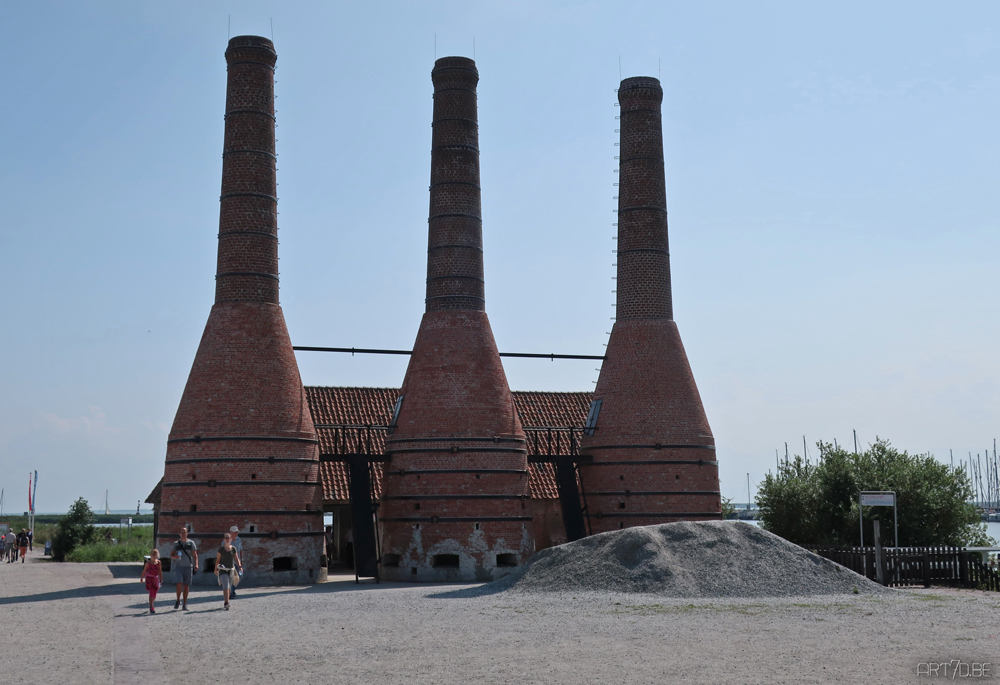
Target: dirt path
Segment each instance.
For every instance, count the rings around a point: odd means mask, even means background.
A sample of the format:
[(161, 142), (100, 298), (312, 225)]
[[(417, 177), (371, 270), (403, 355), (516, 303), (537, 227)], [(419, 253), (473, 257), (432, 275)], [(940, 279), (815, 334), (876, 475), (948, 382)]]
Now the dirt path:
[(174, 611), (171, 587), (165, 586), (156, 616), (145, 613), (145, 591), (137, 579), (138, 567), (95, 564), (0, 564), (0, 630), (7, 653), (24, 655), (25, 668), (5, 682), (24, 683), (252, 683), (320, 682), (329, 683), (602, 683), (899, 683), (928, 681), (917, 677), (918, 662), (991, 662), (991, 674), (1000, 672), (999, 594), (937, 589), (871, 597), (848, 595), (766, 600), (667, 600), (646, 595), (542, 595), (478, 594), (472, 586), (357, 585), (345, 577), (314, 587), (245, 589), (228, 612), (222, 611), (221, 591), (193, 591), (190, 612)]

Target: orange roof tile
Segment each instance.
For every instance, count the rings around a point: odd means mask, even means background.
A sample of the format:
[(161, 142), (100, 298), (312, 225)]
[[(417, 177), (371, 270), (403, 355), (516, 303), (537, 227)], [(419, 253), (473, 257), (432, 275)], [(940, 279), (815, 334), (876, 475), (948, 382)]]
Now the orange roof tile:
[[(393, 388), (335, 387), (305, 386), (312, 417), (319, 436), (321, 453), (330, 454), (336, 451), (334, 425), (370, 426), (385, 426), (390, 422), (392, 411), (399, 390)], [(514, 399), (523, 427), (560, 427), (583, 426), (592, 396), (590, 392), (556, 392), (514, 391)], [(322, 462), (320, 471), (325, 501), (348, 501), (347, 468), (342, 462)], [(554, 467), (550, 464), (529, 464), (529, 481), (533, 499), (551, 499), (558, 497)], [(379, 454), (384, 448), (384, 432), (371, 431), (371, 449)], [(374, 464), (376, 498), (381, 495), (382, 464)]]

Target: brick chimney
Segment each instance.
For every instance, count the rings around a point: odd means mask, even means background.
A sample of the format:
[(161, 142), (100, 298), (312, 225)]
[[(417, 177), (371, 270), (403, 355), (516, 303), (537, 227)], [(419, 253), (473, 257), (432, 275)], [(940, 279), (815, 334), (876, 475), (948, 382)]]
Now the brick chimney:
[(434, 91), (426, 306), (398, 401), (393, 430), (386, 445), (391, 462), (387, 465), (381, 510), (383, 579), (416, 581), (489, 580), (509, 573), (534, 552), (525, 440), (485, 310), (477, 109), (478, 73), (474, 61), (460, 56), (438, 59), (432, 72)]
[[(243, 543), (246, 584), (310, 583), (322, 579), (323, 529), (317, 439), (278, 298), (277, 215), (273, 81), (276, 56), (271, 40), (254, 36), (232, 37), (225, 54), (228, 68), (216, 297), (168, 439), (157, 544), (161, 552), (167, 554), (181, 527), (187, 526), (202, 552), (202, 560), (214, 560), (214, 550), (233, 524), (239, 527)], [(195, 582), (217, 583), (204, 561)]]
[(591, 415), (595, 429), (582, 440), (582, 452), (593, 460), (580, 468), (593, 532), (682, 520), (709, 520), (721, 517), (718, 471), (714, 440), (673, 316), (672, 309), (661, 115), (662, 90), (658, 80), (648, 76), (622, 80), (618, 94), (620, 106), (620, 179), (618, 213), (617, 288), (616, 318), (595, 392)]

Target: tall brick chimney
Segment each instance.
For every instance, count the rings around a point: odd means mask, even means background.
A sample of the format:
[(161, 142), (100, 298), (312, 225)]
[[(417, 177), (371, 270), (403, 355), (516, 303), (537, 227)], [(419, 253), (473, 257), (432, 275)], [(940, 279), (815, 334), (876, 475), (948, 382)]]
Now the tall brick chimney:
[(620, 185), (619, 189), (616, 318), (595, 392), (590, 422), (596, 428), (582, 439), (582, 452), (593, 460), (580, 468), (593, 532), (673, 521), (718, 519), (722, 515), (714, 439), (674, 320), (672, 309), (661, 115), (662, 90), (658, 80), (648, 76), (622, 80), (618, 93), (620, 108)]
[[(205, 559), (213, 560), (223, 534), (236, 524), (243, 539), (245, 582), (252, 584), (310, 583), (324, 578), (321, 493), (318, 484), (318, 447), (317, 438), (278, 298), (277, 215), (273, 79), (276, 56), (271, 40), (254, 36), (232, 37), (225, 54), (228, 68), (216, 297), (168, 439), (157, 545), (166, 554), (181, 527), (188, 526)], [(217, 583), (204, 562), (195, 582)]]
[(489, 580), (506, 574), (534, 552), (525, 440), (485, 310), (476, 86), (479, 78), (474, 61), (460, 56), (438, 59), (432, 72), (434, 95), (426, 307), (401, 389), (392, 433), (386, 445), (391, 462), (387, 465), (381, 513), (383, 537), (383, 577), (392, 580)]

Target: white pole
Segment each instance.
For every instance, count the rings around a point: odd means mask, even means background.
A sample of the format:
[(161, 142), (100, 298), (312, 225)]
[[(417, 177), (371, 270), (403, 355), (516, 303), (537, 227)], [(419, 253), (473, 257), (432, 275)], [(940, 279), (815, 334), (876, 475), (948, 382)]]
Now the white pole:
[(895, 547), (899, 548), (898, 531), (898, 514), (897, 497), (895, 491), (893, 494), (894, 524), (894, 534), (895, 536), (894, 541)]
[(880, 536), (880, 521), (876, 518), (873, 522), (873, 528), (875, 552), (876, 574), (877, 582), (882, 585), (886, 585), (883, 572), (883, 551)]
[(862, 497), (859, 493), (859, 524), (861, 545), (862, 551), (864, 547), (863, 521), (862, 504)]

